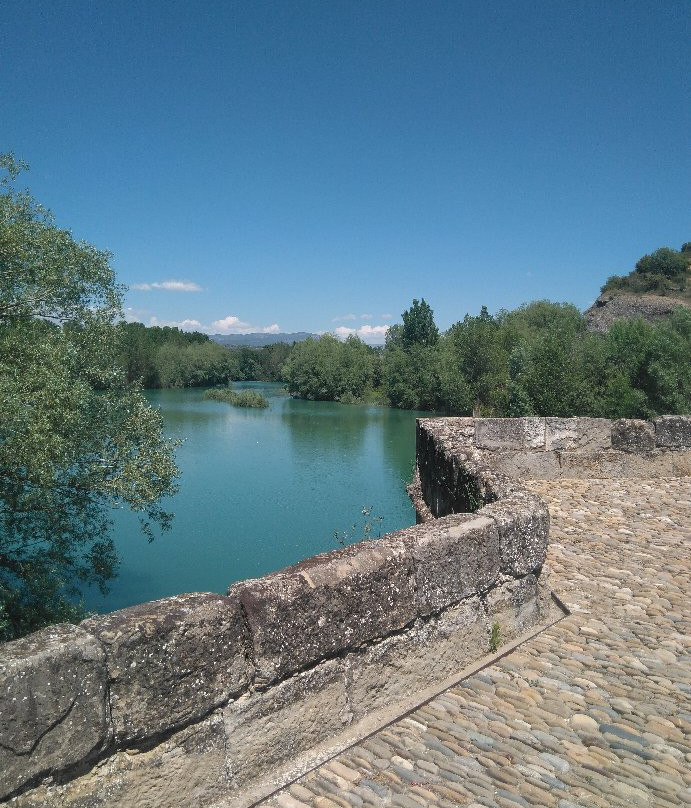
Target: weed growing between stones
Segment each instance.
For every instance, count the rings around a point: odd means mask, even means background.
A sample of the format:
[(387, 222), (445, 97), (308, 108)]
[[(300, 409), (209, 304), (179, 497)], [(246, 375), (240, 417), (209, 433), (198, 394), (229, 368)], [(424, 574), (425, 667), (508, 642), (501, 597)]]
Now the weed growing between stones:
[(502, 642), (501, 632), (501, 628), (499, 623), (495, 621), (491, 626), (491, 630), (489, 644), (490, 651), (495, 654)]
[(363, 521), (359, 532), (357, 523), (352, 524), (350, 532), (334, 530), (333, 536), (338, 545), (342, 547), (368, 539), (375, 538), (374, 533), (376, 528), (376, 538), (380, 538), (382, 533), (382, 523), (384, 519), (383, 515), (372, 516), (373, 506), (366, 506), (361, 509)]

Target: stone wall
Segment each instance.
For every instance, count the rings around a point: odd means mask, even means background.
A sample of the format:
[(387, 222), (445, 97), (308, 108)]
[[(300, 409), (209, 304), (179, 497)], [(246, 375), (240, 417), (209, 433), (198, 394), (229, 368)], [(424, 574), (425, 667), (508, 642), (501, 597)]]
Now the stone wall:
[(655, 465), (660, 454), (688, 458), (691, 432), (690, 419), (659, 419), (652, 425), (572, 419), (422, 419), (418, 426), (418, 473), (412, 493), (422, 523), (384, 537), (314, 557), (271, 575), (233, 585), (225, 596), (198, 593), (174, 597), (86, 620), (78, 626), (58, 625), (0, 647), (0, 798), (15, 806), (136, 806), (142, 808), (209, 805), (229, 797), (236, 806), (250, 804), (252, 789), (263, 779), (279, 785), (294, 769), (295, 759), (344, 734), (355, 735), (373, 712), (400, 702), (487, 654), (492, 624), (499, 624), (505, 642), (554, 614), (543, 567), (549, 531), (546, 506), (500, 468), (507, 454), (612, 453)]

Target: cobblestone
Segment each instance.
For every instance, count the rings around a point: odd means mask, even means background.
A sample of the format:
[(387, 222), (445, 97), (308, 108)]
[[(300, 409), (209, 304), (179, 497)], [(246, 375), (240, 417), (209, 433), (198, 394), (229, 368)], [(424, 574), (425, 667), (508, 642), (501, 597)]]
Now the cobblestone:
[(264, 808), (355, 806), (416, 808), (420, 806), (506, 807), (545, 806), (564, 808), (691, 805), (691, 478), (660, 480), (565, 480), (525, 483), (548, 502), (551, 518), (551, 541), (548, 556), (552, 587), (573, 613), (484, 670), (475, 674), (375, 735), (349, 749), (264, 802)]

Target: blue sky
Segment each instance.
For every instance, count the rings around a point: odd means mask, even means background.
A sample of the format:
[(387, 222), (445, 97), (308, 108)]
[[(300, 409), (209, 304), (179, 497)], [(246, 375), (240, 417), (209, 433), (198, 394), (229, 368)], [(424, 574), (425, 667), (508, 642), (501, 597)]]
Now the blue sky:
[(442, 329), (486, 304), (492, 312), (541, 297), (587, 307), (609, 275), (627, 273), (642, 254), (690, 240), (690, 4), (685, 0), (509, 0), (504, 1), (342, 0), (253, 2), (3, 0), (0, 33), (0, 151), (13, 151), (32, 166), (24, 181), (75, 235), (111, 252), (120, 280), (128, 285), (128, 315), (148, 323), (188, 323), (212, 331), (353, 329), (375, 342), (415, 297), (428, 300)]

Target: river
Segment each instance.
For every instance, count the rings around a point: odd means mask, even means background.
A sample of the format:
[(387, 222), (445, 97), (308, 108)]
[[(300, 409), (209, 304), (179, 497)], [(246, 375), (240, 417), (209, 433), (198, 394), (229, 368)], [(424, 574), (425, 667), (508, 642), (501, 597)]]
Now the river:
[[(165, 505), (176, 514), (172, 529), (149, 544), (139, 530), (136, 517), (125, 511), (116, 511), (113, 532), (121, 562), (118, 575), (105, 596), (94, 590), (87, 593), (86, 608), (101, 612), (180, 593), (196, 591), (224, 592), (230, 583), (246, 578), (261, 576), (312, 555), (339, 547), (334, 531), (348, 543), (362, 538), (368, 528), (373, 536), (414, 524), (415, 515), (404, 488), (413, 473), (416, 413), (380, 407), (294, 400), (287, 396), (278, 383), (236, 383), (234, 389), (257, 389), (269, 398), (270, 409), (254, 410), (235, 408), (223, 402), (204, 400), (202, 389), (148, 391), (149, 403), (161, 409), (166, 436), (184, 441), (176, 453), (181, 472), (180, 492)], [(371, 510), (368, 516), (362, 514), (363, 507)]]

